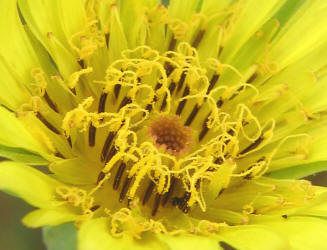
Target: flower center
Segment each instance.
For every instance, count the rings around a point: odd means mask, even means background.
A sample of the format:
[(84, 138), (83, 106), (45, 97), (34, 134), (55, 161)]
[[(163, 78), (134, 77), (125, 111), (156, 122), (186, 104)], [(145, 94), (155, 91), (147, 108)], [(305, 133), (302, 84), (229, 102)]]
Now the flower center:
[(170, 117), (165, 117), (161, 116), (150, 125), (149, 130), (149, 134), (154, 140), (158, 148), (162, 148), (166, 152), (172, 155), (177, 156), (188, 151), (192, 143), (191, 133), (191, 129), (182, 125), (178, 116)]

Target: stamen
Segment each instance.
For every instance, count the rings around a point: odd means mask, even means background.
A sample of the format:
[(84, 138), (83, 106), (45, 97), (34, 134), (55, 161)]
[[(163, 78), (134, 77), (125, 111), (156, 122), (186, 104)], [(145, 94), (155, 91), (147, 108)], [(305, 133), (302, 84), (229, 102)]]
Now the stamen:
[(97, 180), (97, 184), (101, 183), (99, 182), (102, 181), (104, 179), (105, 175), (105, 173), (101, 171), (98, 176)]
[(109, 44), (110, 34), (109, 33), (105, 33), (105, 40), (107, 48), (109, 48)]
[(178, 205), (179, 209), (185, 213), (188, 213), (190, 208), (187, 204), (191, 196), (191, 193), (189, 192), (185, 192), (183, 197)]
[(219, 109), (221, 106), (222, 106), (224, 102), (221, 97), (220, 97), (217, 102), (216, 104)]
[(61, 133), (51, 124), (42, 116), (40, 112), (39, 111), (36, 115), (37, 118), (50, 130), (55, 133), (59, 135)]
[(201, 41), (205, 33), (205, 30), (200, 30), (192, 44), (192, 47), (197, 48)]
[(100, 208), (100, 205), (95, 205), (91, 207), (90, 210), (93, 212)]
[(261, 135), (260, 137), (247, 147), (238, 154), (241, 155), (242, 155), (256, 148), (264, 139)]
[(121, 88), (121, 84), (115, 84), (114, 89), (114, 93), (116, 98), (118, 98), (118, 96), (120, 92)]
[(183, 71), (179, 80), (178, 85), (177, 91), (178, 93), (181, 89), (184, 83), (186, 76), (186, 75), (185, 71)]
[(89, 142), (89, 146), (92, 147), (95, 145), (95, 138), (96, 132), (96, 128), (91, 124), (89, 128), (89, 136), (88, 138)]
[(69, 145), (72, 149), (72, 143), (70, 135), (67, 139)]
[(150, 198), (152, 193), (155, 186), (155, 184), (151, 181), (146, 190), (145, 194), (143, 198), (142, 204), (145, 205)]
[(122, 162), (119, 167), (116, 174), (115, 179), (114, 177), (113, 189), (116, 190), (118, 189), (121, 179), (122, 176), (125, 170), (126, 166), (127, 165), (123, 162)]
[(204, 138), (207, 133), (208, 133), (209, 129), (207, 126), (208, 118), (209, 120), (209, 114), (204, 121), (202, 127), (202, 129), (200, 133), (198, 138), (200, 142), (203, 138)]
[(160, 108), (160, 111), (163, 111), (165, 108), (167, 104), (167, 94), (165, 94), (162, 104)]
[(188, 126), (192, 123), (198, 112), (201, 107), (197, 105), (195, 105), (192, 111), (189, 116), (184, 125), (187, 126)]
[(112, 146), (108, 154), (105, 159), (105, 161), (106, 163), (110, 161), (113, 156), (117, 153), (117, 149), (113, 146), (113, 148)]
[(168, 192), (166, 193), (165, 194), (162, 200), (162, 206), (166, 206), (165, 205), (170, 198), (172, 196), (175, 185), (176, 179), (173, 175), (170, 180), (170, 186)]
[(130, 98), (125, 96), (123, 100), (121, 102), (119, 106), (119, 109), (117, 110), (119, 110), (126, 105), (131, 103), (132, 101)]
[(43, 96), (49, 107), (55, 111), (57, 113), (59, 113), (58, 108), (58, 106), (52, 101), (47, 92), (46, 90), (44, 93), (44, 96)]
[(85, 70), (85, 61), (82, 59), (77, 61), (83, 70), (84, 68)]
[(173, 37), (170, 42), (168, 47), (168, 51), (173, 51), (176, 45), (177, 40)]
[(157, 193), (155, 197), (154, 204), (152, 212), (152, 216), (155, 216), (158, 210), (158, 209), (162, 195), (161, 195)]
[(107, 93), (103, 93), (100, 98), (99, 103), (98, 109), (98, 113), (101, 113), (105, 111), (105, 107), (106, 99), (108, 94)]
[[(176, 111), (176, 115), (180, 115), (182, 112), (186, 103), (187, 99), (185, 99), (181, 101), (180, 102)], [(188, 95), (189, 95), (190, 91), (189, 87), (187, 86), (186, 86), (183, 93), (183, 97), (184, 97)]]
[(175, 82), (171, 82), (171, 84), (169, 86), (169, 90), (172, 95), (175, 89), (176, 85), (176, 83)]
[(101, 160), (102, 162), (105, 161), (106, 157), (107, 154), (110, 146), (116, 134), (115, 132), (110, 132), (107, 137), (102, 150), (101, 156)]
[(220, 76), (219, 74), (214, 74), (211, 79), (210, 82), (209, 86), (207, 90), (207, 94), (211, 93), (210, 92), (214, 87)]
[(122, 202), (124, 200), (129, 189), (130, 183), (131, 185), (132, 178), (128, 178), (128, 176), (125, 180), (124, 184), (119, 197), (119, 202)]

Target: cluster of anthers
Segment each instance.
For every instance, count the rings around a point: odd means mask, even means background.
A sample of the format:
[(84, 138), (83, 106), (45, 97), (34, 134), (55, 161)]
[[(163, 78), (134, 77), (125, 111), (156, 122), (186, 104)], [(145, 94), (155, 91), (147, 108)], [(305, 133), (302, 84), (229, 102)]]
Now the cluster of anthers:
[[(72, 128), (77, 128), (88, 133), (89, 148), (96, 146), (96, 134), (101, 133), (105, 139), (98, 156), (104, 167), (99, 174), (97, 184), (92, 193), (101, 188), (107, 179), (112, 179), (112, 189), (119, 191), (119, 202), (126, 200), (130, 202), (137, 197), (141, 199), (143, 205), (147, 205), (153, 195), (152, 216), (156, 215), (160, 206), (165, 206), (168, 201), (186, 214), (197, 203), (204, 212), (206, 208), (206, 202), (204, 198), (204, 187), (220, 180), (215, 189), (217, 195), (227, 188), (232, 177), (254, 178), (262, 175), (265, 171), (271, 155), (264, 156), (249, 165), (238, 164), (246, 154), (261, 148), (271, 137), (274, 126), (273, 121), (262, 126), (244, 103), (235, 99), (254, 98), (258, 91), (250, 84), (245, 81), (234, 87), (216, 86), (221, 70), (227, 68), (236, 74), (241, 75), (238, 71), (229, 65), (222, 64), (216, 59), (208, 59), (205, 67), (200, 64), (195, 44), (180, 43), (174, 52), (175, 41), (173, 40), (168, 51), (162, 55), (147, 46), (141, 46), (131, 50), (127, 50), (122, 53), (122, 58), (112, 63), (107, 70), (105, 80), (96, 82), (103, 85), (103, 92), (96, 96), (86, 98), (78, 107), (67, 113), (63, 121), (63, 128), (68, 139)], [(96, 112), (87, 111), (94, 103), (98, 103)]]

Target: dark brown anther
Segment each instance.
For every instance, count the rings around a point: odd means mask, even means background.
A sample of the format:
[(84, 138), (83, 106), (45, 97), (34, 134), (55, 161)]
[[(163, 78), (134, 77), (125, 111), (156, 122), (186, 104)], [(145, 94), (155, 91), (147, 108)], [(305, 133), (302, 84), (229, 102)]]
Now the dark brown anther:
[(81, 67), (82, 68), (84, 69), (85, 67), (85, 61), (82, 59), (81, 59), (77, 61)]
[(49, 107), (57, 113), (59, 113), (58, 108), (58, 107), (52, 100), (49, 96), (47, 92), (48, 91), (45, 91), (44, 96), (43, 96)]
[(65, 158), (60, 152), (56, 152), (55, 155), (55, 156), (60, 158), (65, 159)]
[(173, 72), (174, 68), (169, 62), (166, 62), (164, 66), (166, 73), (167, 77), (169, 77), (172, 72)]
[(238, 154), (241, 155), (242, 155), (256, 148), (264, 139), (261, 135), (260, 137), (247, 147)]
[(70, 88), (70, 90), (75, 96), (76, 94), (76, 89), (74, 88)]
[(201, 41), (205, 33), (205, 30), (200, 30), (197, 35), (195, 39), (192, 44), (192, 47), (197, 48)]
[(224, 48), (224, 47), (221, 46), (219, 49), (217, 57), (219, 58)]
[(71, 137), (68, 137), (67, 140), (68, 143), (71, 148), (72, 148), (72, 144)]
[(222, 157), (219, 157), (215, 159), (214, 163), (219, 165), (223, 164), (224, 161)]
[(164, 194), (162, 201), (162, 206), (165, 206), (168, 200), (169, 200), (173, 193), (176, 181), (176, 178), (173, 176), (172, 175), (170, 182), (170, 186), (167, 193)]
[(198, 137), (199, 141), (199, 142), (204, 138), (207, 133), (208, 133), (209, 129), (207, 126), (207, 123), (209, 119), (209, 114), (204, 121), (202, 125), (202, 129)]
[(117, 151), (115, 147), (111, 147), (110, 151), (109, 152), (107, 156), (106, 154), (105, 161), (106, 163), (110, 161), (113, 156), (117, 153)]
[(205, 127), (203, 127), (200, 133), (198, 138), (200, 142), (203, 138), (204, 138), (207, 133), (208, 133), (209, 129), (206, 125)]
[(219, 109), (223, 104), (224, 103), (221, 97), (220, 97), (216, 104)]
[(110, 132), (107, 137), (102, 150), (101, 157), (101, 161), (105, 161), (106, 157), (107, 154), (111, 144), (116, 134), (115, 132)]
[(46, 120), (44, 116), (40, 115), (42, 114), (38, 112), (36, 116), (47, 128), (56, 134), (60, 134), (59, 130), (58, 130), (51, 124)]
[(152, 211), (152, 216), (155, 216), (158, 210), (158, 209), (162, 195), (161, 195), (157, 193), (155, 197), (154, 204)]
[(100, 208), (100, 205), (95, 205), (91, 207), (90, 210), (91, 211), (93, 212)]
[(105, 39), (107, 48), (109, 48), (109, 44), (110, 34), (109, 33), (105, 33)]
[(258, 75), (255, 71), (255, 73), (251, 75), (251, 76), (247, 81), (247, 83), (252, 83), (257, 77)]
[(151, 181), (148, 186), (146, 190), (145, 194), (143, 198), (142, 204), (145, 205), (150, 198), (152, 193), (155, 186), (155, 184)]
[(128, 176), (125, 180), (124, 184), (119, 197), (119, 202), (122, 202), (124, 200), (129, 189), (130, 183), (131, 185), (132, 178), (128, 178)]
[(181, 200), (179, 204), (178, 205), (179, 209), (185, 213), (189, 213), (188, 212), (190, 208), (187, 204), (191, 196), (191, 193), (189, 192), (185, 192), (184, 195)]
[(174, 38), (172, 38), (170, 42), (168, 47), (168, 51), (173, 51), (176, 45), (177, 40)]
[(219, 191), (218, 196), (219, 196), (227, 189), (223, 188)]
[(92, 147), (95, 145), (96, 128), (91, 124), (90, 123), (89, 132), (88, 140), (89, 142), (89, 146)]
[(165, 94), (162, 104), (160, 108), (160, 111), (163, 111), (165, 108), (167, 104), (167, 94)]
[(97, 184), (98, 184), (104, 179), (105, 175), (105, 173), (101, 171), (98, 176), (97, 180)]
[(116, 98), (118, 98), (121, 88), (121, 84), (115, 84), (114, 89), (114, 93)]
[(176, 87), (176, 83), (175, 82), (171, 82), (171, 83), (168, 88), (170, 92), (171, 96), (172, 95)]
[(283, 217), (281, 218), (287, 219), (289, 217), (285, 214), (281, 216)]
[[(180, 101), (176, 111), (176, 115), (180, 115), (182, 112), (185, 106), (187, 100), (185, 99), (181, 101)], [(189, 95), (190, 91), (189, 87), (187, 86), (186, 86), (183, 93), (183, 97), (184, 97), (188, 95)]]
[(209, 94), (210, 92), (214, 87), (219, 78), (220, 75), (218, 74), (214, 74), (211, 79), (210, 82), (209, 86), (206, 93)]
[(119, 110), (125, 106), (126, 105), (131, 103), (132, 101), (130, 98), (125, 96), (121, 102), (118, 109)]
[(184, 125), (187, 126), (189, 126), (193, 121), (197, 114), (200, 109), (200, 106), (196, 105), (195, 105), (192, 111), (189, 116)]
[(184, 84), (185, 78), (186, 78), (186, 74), (185, 71), (183, 71), (180, 77), (178, 84), (177, 93), (181, 90)]
[(119, 167), (117, 171), (114, 179), (113, 188), (115, 190), (117, 190), (119, 186), (121, 179), (122, 176), (125, 170), (126, 166), (127, 165), (123, 162), (122, 162)]
[(108, 94), (106, 93), (102, 93), (102, 95), (100, 97), (98, 109), (98, 113), (103, 113), (105, 111), (105, 107), (106, 99)]

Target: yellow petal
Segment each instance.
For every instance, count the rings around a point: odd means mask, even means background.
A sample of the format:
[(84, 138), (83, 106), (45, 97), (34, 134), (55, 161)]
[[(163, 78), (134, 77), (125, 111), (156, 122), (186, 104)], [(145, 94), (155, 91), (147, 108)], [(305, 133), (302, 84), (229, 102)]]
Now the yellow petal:
[(57, 203), (55, 200), (55, 189), (60, 183), (48, 176), (33, 168), (23, 164), (14, 162), (0, 162), (0, 189), (23, 199), (30, 204), (34, 206), (39, 207), (48, 208), (53, 206)]
[(64, 182), (79, 185), (92, 184), (96, 183), (99, 174), (101, 170), (101, 166), (97, 163), (88, 161), (82, 158), (75, 158), (59, 161), (54, 163), (49, 166), (50, 170), (61, 180)]
[(35, 228), (45, 226), (55, 226), (64, 223), (72, 221), (75, 221), (82, 218), (84, 216), (79, 215), (75, 212), (70, 211), (66, 208), (60, 207), (53, 209), (38, 209), (31, 212), (26, 215), (22, 220), (25, 225), (29, 227)]
[(142, 237), (142, 240), (136, 240), (129, 236), (125, 236), (117, 238), (111, 236), (109, 227), (109, 223), (107, 218), (99, 218), (95, 219), (89, 220), (83, 223), (78, 233), (78, 250), (106, 250), (110, 249), (129, 250), (150, 250), (154, 249), (159, 250), (169, 250), (166, 246), (156, 238), (154, 234), (150, 234), (148, 237)]

